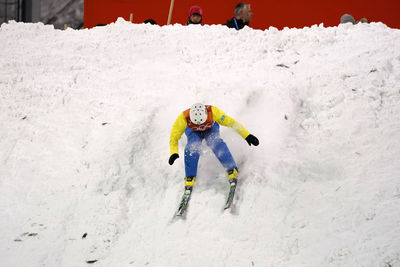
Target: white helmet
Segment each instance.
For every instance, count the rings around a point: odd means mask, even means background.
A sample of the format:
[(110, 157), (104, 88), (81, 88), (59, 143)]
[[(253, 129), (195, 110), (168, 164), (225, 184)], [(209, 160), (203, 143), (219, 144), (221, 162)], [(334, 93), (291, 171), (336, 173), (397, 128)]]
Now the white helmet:
[(190, 109), (190, 120), (195, 124), (200, 125), (204, 123), (207, 119), (207, 110), (204, 104), (199, 103), (195, 103)]

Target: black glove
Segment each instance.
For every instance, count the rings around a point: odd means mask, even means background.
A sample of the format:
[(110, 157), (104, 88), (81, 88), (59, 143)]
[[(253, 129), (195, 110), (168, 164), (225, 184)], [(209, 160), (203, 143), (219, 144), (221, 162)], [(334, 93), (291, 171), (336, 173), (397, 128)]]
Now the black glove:
[(258, 146), (259, 142), (259, 141), (254, 135), (250, 134), (244, 139), (248, 142), (249, 146), (254, 145), (254, 146)]
[(169, 163), (171, 166), (178, 157), (179, 159), (179, 155), (176, 153), (175, 153), (171, 155), (169, 159)]

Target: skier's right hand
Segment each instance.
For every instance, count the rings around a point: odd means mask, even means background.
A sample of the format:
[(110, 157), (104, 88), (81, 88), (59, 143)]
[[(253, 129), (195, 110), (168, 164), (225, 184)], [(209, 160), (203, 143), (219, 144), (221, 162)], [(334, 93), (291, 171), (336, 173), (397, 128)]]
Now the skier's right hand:
[(169, 163), (171, 166), (178, 157), (179, 159), (179, 155), (176, 153), (175, 153), (171, 155), (169, 159)]

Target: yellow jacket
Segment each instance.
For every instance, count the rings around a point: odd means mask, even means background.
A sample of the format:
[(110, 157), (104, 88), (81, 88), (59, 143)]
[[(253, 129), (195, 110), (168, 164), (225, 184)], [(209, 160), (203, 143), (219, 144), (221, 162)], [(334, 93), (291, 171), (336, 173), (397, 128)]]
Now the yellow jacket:
[[(226, 115), (223, 111), (213, 105), (211, 108), (213, 117), (213, 120), (219, 124), (224, 126), (233, 128), (241, 137), (245, 139), (250, 133), (247, 129), (233, 118)], [(187, 122), (183, 111), (175, 121), (172, 128), (170, 138), (170, 151), (171, 155), (175, 153), (179, 155), (178, 146), (178, 142), (182, 135), (185, 131), (187, 127)]]

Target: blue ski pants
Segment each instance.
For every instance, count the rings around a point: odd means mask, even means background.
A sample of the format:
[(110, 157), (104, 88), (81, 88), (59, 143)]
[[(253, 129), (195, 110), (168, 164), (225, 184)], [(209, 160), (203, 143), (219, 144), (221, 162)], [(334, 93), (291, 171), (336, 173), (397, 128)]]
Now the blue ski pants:
[(187, 127), (185, 131), (187, 138), (187, 144), (185, 148), (184, 160), (185, 164), (185, 171), (186, 177), (195, 177), (197, 174), (198, 163), (200, 155), (202, 141), (205, 139), (207, 145), (211, 148), (213, 152), (225, 169), (227, 171), (237, 168), (237, 166), (225, 142), (221, 139), (219, 131), (220, 126), (216, 121), (211, 128), (205, 131), (195, 131)]

